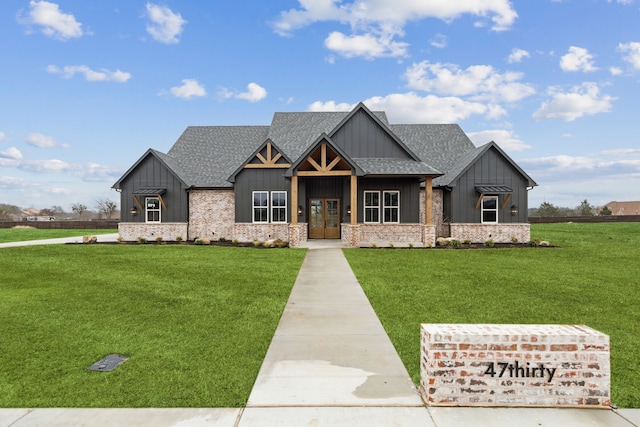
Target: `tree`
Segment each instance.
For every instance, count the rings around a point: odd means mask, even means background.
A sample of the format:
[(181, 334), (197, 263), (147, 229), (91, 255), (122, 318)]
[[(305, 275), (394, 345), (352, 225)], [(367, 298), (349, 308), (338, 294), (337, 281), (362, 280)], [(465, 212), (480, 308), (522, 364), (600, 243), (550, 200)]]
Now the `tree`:
[(14, 215), (18, 215), (21, 213), (21, 209), (18, 206), (6, 204), (0, 204), (0, 221), (10, 221), (14, 220)]
[(560, 209), (552, 204), (547, 202), (543, 202), (538, 209), (537, 214), (538, 216), (545, 217), (555, 217), (562, 216)]
[(71, 208), (73, 212), (77, 213), (80, 218), (82, 218), (83, 214), (87, 211), (87, 206), (81, 203), (75, 203), (77, 204), (73, 204)]
[(606, 216), (612, 215), (612, 211), (607, 207), (609, 206), (605, 206), (600, 210), (599, 215)]
[(105, 215), (107, 219), (111, 219), (112, 215), (117, 209), (117, 204), (112, 201), (107, 199), (105, 200), (101, 199), (96, 202), (96, 207), (98, 211), (101, 215)]
[(593, 208), (586, 199), (581, 202), (581, 203), (576, 209), (578, 215), (583, 216), (592, 216), (594, 215), (593, 210)]

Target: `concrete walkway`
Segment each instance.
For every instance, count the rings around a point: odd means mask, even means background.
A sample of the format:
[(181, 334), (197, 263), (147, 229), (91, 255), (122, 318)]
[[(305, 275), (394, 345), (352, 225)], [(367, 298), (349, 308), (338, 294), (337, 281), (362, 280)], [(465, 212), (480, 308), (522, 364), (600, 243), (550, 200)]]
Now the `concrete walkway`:
[(640, 410), (500, 408), (425, 408), (395, 350), (345, 259), (339, 242), (309, 242), (307, 254), (251, 394), (246, 408), (90, 409), (0, 409), (0, 427), (75, 426), (241, 427), (272, 426), (375, 426), (446, 427), (482, 426), (503, 427), (519, 426), (528, 427), (550, 426), (576, 427), (640, 427)]

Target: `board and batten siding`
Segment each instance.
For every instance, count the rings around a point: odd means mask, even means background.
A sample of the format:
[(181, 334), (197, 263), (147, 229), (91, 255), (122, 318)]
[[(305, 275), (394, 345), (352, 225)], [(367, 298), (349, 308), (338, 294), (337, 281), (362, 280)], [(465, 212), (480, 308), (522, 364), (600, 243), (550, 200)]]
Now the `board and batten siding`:
[[(527, 188), (527, 181), (518, 170), (513, 167), (498, 151), (492, 148), (486, 152), (472, 165), (466, 171), (456, 182), (449, 197), (445, 197), (445, 202), (450, 201), (450, 207), (451, 223), (481, 223), (481, 209), (476, 207), (480, 195), (476, 190), (474, 186), (484, 184), (494, 184), (508, 186), (514, 191), (503, 210), (501, 208), (508, 194), (498, 194), (498, 223), (522, 223), (527, 222), (528, 199)], [(518, 216), (511, 216), (511, 205), (518, 205)], [(445, 208), (445, 216), (449, 209)]]
[(137, 196), (143, 208), (135, 217), (129, 213), (134, 206), (140, 211), (133, 198), (134, 192), (141, 188), (165, 188), (166, 192), (162, 196), (166, 208), (161, 211), (161, 222), (188, 222), (188, 196), (187, 189), (161, 161), (153, 155), (149, 155), (120, 183), (121, 193), (121, 222), (145, 222), (144, 206), (145, 196)]
[(332, 136), (334, 143), (344, 151), (350, 158), (400, 158), (405, 159), (410, 157), (402, 147), (395, 141), (391, 137), (387, 132), (367, 114), (363, 111), (359, 111)]
[(382, 203), (384, 191), (400, 191), (400, 223), (420, 223), (420, 183), (419, 179), (375, 178), (360, 178), (358, 181), (358, 223), (364, 223), (364, 191), (380, 191), (380, 211), (382, 219)]
[(252, 223), (252, 206), (253, 202), (252, 191), (287, 191), (287, 222), (291, 222), (291, 214), (290, 210), (291, 198), (291, 185), (290, 181), (284, 178), (285, 169), (275, 169), (260, 168), (256, 169), (244, 169), (236, 176), (235, 183), (235, 222), (240, 223)]

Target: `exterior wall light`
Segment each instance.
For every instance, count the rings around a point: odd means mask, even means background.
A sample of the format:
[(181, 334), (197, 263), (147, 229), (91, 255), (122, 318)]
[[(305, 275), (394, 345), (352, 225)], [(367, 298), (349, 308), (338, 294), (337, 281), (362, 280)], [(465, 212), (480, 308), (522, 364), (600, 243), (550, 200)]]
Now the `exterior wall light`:
[(516, 204), (512, 205), (510, 211), (512, 216), (517, 216), (519, 212), (518, 207), (519, 206), (515, 205)]
[(347, 214), (350, 215), (351, 215), (351, 207), (349, 204), (347, 207)]
[(130, 213), (132, 216), (136, 216), (138, 212), (135, 206), (131, 208)]
[(303, 211), (303, 209), (301, 205), (299, 205), (298, 208), (298, 215), (302, 215)]

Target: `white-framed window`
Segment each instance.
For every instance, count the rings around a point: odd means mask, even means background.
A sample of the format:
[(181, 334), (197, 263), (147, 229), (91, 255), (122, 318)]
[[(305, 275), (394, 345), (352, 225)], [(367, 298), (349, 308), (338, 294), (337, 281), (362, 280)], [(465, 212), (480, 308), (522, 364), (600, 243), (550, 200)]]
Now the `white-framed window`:
[(399, 212), (400, 206), (399, 202), (400, 192), (398, 191), (383, 191), (383, 223), (399, 223)]
[(364, 223), (380, 223), (380, 191), (364, 191)]
[(287, 191), (272, 191), (271, 194), (271, 223), (287, 223)]
[(252, 223), (268, 223), (269, 221), (268, 217), (269, 205), (269, 191), (252, 191)]
[(146, 197), (145, 200), (145, 217), (147, 223), (152, 222), (161, 222), (161, 206), (160, 201), (158, 197)]
[(483, 196), (481, 206), (481, 223), (498, 223), (498, 196)]

